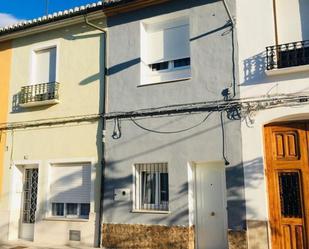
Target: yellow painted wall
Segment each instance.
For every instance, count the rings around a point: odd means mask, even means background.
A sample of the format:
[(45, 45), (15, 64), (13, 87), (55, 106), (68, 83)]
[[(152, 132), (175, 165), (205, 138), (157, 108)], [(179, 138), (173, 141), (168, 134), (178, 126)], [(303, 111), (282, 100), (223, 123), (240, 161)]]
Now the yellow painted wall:
[[(8, 112), (8, 102), (9, 86), (10, 78), (11, 62), (12, 54), (11, 43), (9, 40), (8, 42), (4, 42), (0, 43), (0, 123), (3, 123), (7, 122)], [(0, 131), (0, 195), (1, 197), (3, 182), (4, 157), (5, 146), (6, 140), (6, 134)]]
[[(45, 243), (63, 245), (69, 243), (68, 238), (69, 230), (81, 230), (81, 244), (93, 247), (95, 231), (98, 222), (100, 206), (100, 180), (101, 170), (100, 159), (102, 140), (102, 128), (98, 121), (91, 122), (84, 122), (34, 127), (23, 129), (15, 129), (13, 133), (9, 131), (6, 135), (5, 167), (3, 171), (3, 182), (2, 195), (0, 203), (0, 241), (15, 240), (19, 238), (19, 225), (21, 210), (21, 194), (22, 178), (21, 165), (34, 164), (39, 165), (39, 175), (37, 205), (37, 216), (34, 232), (34, 241), (38, 243)], [(103, 37), (102, 33), (81, 23), (71, 26), (14, 39), (12, 43), (12, 57), (8, 101), (8, 113), (7, 122), (12, 123), (46, 119), (53, 120), (57, 118), (97, 114), (102, 111), (103, 82), (104, 78), (103, 51), (102, 47)], [(93, 184), (92, 189), (90, 213), (89, 220), (80, 222), (63, 220), (51, 221), (44, 218), (49, 218), (50, 201), (49, 186), (51, 162), (91, 162), (93, 166), (91, 175)], [(15, 99), (22, 87), (36, 82), (32, 82), (34, 67), (34, 51), (52, 46), (57, 46), (57, 61), (56, 78), (59, 83), (59, 104), (25, 108), (20, 107)], [(96, 24), (103, 25), (104, 20), (97, 20)], [(54, 233), (45, 233), (50, 231), (52, 225)], [(11, 186), (17, 186), (16, 192)]]

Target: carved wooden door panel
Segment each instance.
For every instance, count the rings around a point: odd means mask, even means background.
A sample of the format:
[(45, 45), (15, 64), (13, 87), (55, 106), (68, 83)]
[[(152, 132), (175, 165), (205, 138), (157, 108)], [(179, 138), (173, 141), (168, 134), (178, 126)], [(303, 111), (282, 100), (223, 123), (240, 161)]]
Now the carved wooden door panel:
[(272, 246), (272, 249), (308, 249), (308, 230), (309, 226), (308, 221), (309, 214), (308, 209), (309, 204), (308, 199), (309, 188), (308, 141), (308, 127), (306, 122), (300, 123), (290, 123), (275, 125), (271, 125), (265, 126), (265, 143), (266, 167), (266, 171), (268, 186), (269, 208)]

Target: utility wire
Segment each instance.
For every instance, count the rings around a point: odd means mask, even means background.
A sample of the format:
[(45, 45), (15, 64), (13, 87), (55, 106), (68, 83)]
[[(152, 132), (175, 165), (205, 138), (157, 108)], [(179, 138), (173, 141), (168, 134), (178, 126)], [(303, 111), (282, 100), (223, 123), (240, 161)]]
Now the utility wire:
[(114, 123), (114, 128), (112, 136), (113, 139), (120, 139), (122, 135), (121, 130), (121, 124), (119, 119), (117, 118), (115, 118)]
[(143, 126), (138, 123), (131, 117), (130, 120), (138, 127), (142, 129), (153, 133), (164, 134), (174, 134), (184, 132), (195, 128), (199, 126), (207, 120), (213, 112), (214, 111), (210, 112), (209, 112), (200, 122), (195, 125), (188, 128), (174, 131), (159, 131), (147, 128)]
[(201, 102), (186, 104), (170, 105), (153, 108), (143, 109), (126, 112), (113, 112), (105, 114), (104, 113), (85, 115), (73, 116), (54, 118), (34, 120), (30, 120), (17, 122), (0, 123), (0, 130), (22, 129), (35, 127), (57, 125), (78, 122), (92, 122), (102, 118), (106, 120), (118, 118), (119, 119), (138, 117), (147, 117), (169, 115), (183, 113), (206, 112), (210, 112), (227, 110), (232, 108), (246, 111), (242, 113), (245, 113), (285, 106), (305, 105), (309, 103), (309, 92), (300, 92), (302, 93), (285, 94), (281, 94), (273, 96), (266, 96), (264, 95), (260, 96), (236, 99), (225, 101), (217, 101)]
[(230, 164), (230, 163), (227, 159), (225, 148), (225, 131), (224, 126), (223, 113), (225, 112), (221, 111), (220, 116), (221, 125), (222, 137), (222, 155), (225, 162), (225, 164), (226, 166)]

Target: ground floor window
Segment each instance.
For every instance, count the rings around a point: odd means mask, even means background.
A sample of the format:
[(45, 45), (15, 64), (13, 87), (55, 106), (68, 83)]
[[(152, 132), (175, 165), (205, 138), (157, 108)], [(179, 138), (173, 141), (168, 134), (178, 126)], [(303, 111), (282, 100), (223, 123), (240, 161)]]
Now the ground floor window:
[(77, 218), (89, 219), (90, 207), (91, 179), (91, 165), (71, 164), (65, 164), (63, 165), (52, 165), (51, 168), (50, 202), (51, 216), (54, 217)]
[(88, 203), (52, 203), (52, 216), (64, 217), (69, 218), (89, 218), (90, 206), (90, 204)]
[(167, 163), (148, 163), (144, 164), (135, 164), (135, 210), (148, 210), (169, 211), (169, 198), (168, 167)]

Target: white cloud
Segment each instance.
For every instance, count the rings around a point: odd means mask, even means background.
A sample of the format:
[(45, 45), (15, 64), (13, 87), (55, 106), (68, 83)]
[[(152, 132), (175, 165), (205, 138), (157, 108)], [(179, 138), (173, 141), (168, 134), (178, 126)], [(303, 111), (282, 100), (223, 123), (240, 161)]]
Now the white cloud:
[(1, 13), (0, 14), (0, 27), (2, 27), (13, 24), (23, 21), (24, 20), (18, 19), (12, 15), (11, 14)]

